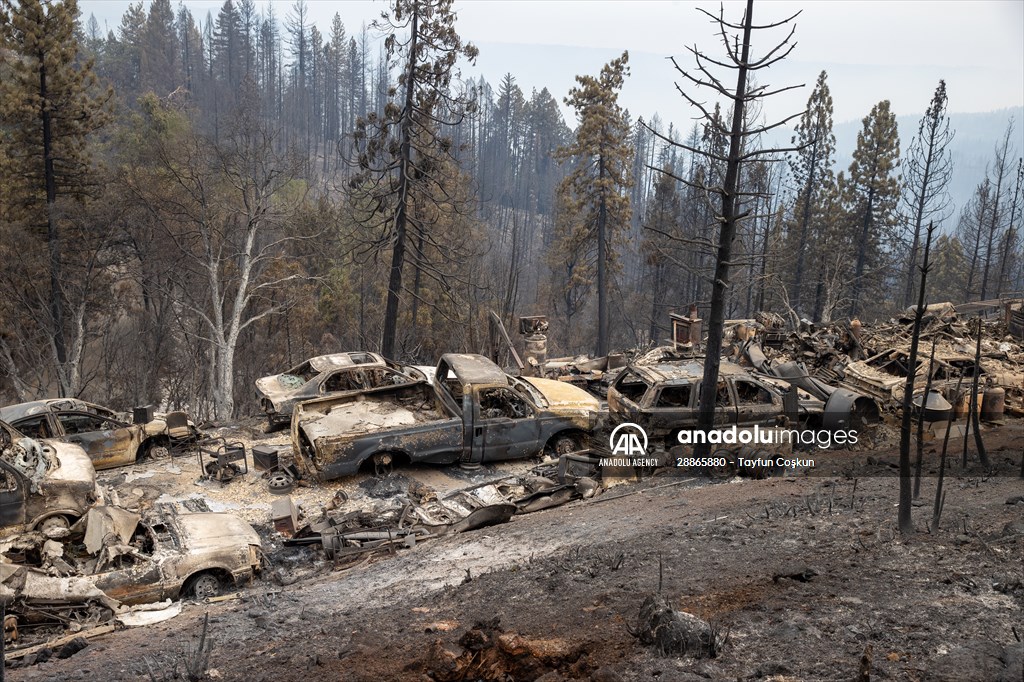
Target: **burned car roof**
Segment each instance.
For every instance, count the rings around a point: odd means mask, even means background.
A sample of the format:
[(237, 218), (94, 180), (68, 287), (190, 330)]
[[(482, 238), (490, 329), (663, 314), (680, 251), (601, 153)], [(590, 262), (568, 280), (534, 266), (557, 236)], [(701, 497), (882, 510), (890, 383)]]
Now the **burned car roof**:
[[(691, 360), (674, 363), (662, 363), (654, 365), (633, 365), (628, 368), (652, 382), (671, 383), (688, 383), (694, 380), (703, 380), (704, 366), (703, 361)], [(739, 375), (744, 376), (752, 376), (745, 369), (734, 363), (722, 360), (719, 367), (719, 377)]]
[(11, 422), (31, 415), (55, 411), (69, 410), (80, 411), (90, 411), (98, 407), (84, 401), (72, 398), (57, 398), (32, 401), (0, 408), (0, 420)]
[(314, 370), (321, 372), (336, 368), (357, 365), (385, 365), (384, 358), (372, 352), (357, 351), (359, 352), (346, 352), (322, 355), (313, 357), (308, 360), (309, 363)]

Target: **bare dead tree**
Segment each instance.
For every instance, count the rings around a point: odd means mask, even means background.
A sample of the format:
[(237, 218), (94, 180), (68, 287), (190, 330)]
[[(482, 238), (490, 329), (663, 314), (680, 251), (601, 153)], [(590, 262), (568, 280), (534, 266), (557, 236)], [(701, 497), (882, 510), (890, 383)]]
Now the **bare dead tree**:
[(949, 119), (946, 110), (948, 100), (945, 81), (940, 80), (932, 100), (919, 124), (918, 134), (911, 142), (904, 167), (905, 181), (904, 201), (908, 206), (912, 222), (910, 226), (912, 237), (904, 293), (904, 307), (909, 306), (913, 297), (914, 277), (923, 220), (937, 215), (940, 222), (949, 204), (947, 187), (952, 176), (952, 161), (948, 147), (956, 134), (949, 129)]
[[(739, 189), (741, 164), (763, 157), (778, 161), (777, 155), (797, 148), (753, 149), (748, 147), (749, 138), (782, 125), (804, 113), (800, 111), (772, 124), (745, 125), (745, 113), (748, 107), (772, 95), (803, 86), (785, 86), (772, 90), (767, 84), (748, 85), (748, 80), (754, 72), (766, 69), (787, 57), (797, 44), (792, 40), (796, 25), (791, 25), (787, 36), (758, 59), (750, 58), (752, 30), (766, 30), (791, 24), (799, 12), (781, 21), (762, 25), (753, 24), (753, 0), (748, 0), (741, 24), (726, 22), (722, 8), (717, 16), (698, 8), (700, 12), (708, 16), (716, 26), (726, 53), (726, 60), (716, 60), (699, 51), (696, 46), (686, 48), (695, 59), (696, 71), (684, 70), (673, 57), (672, 62), (679, 74), (694, 87), (709, 89), (732, 104), (732, 128), (726, 129), (707, 104), (690, 95), (677, 83), (676, 88), (689, 104), (698, 109), (710, 131), (729, 138), (728, 156), (675, 141), (648, 127), (649, 131), (666, 143), (725, 165), (724, 179), (719, 187), (711, 177), (697, 185), (690, 181), (673, 175), (677, 179), (703, 192), (711, 204), (711, 194), (720, 197), (721, 209), (716, 218), (719, 225), (716, 262), (713, 280), (703, 378), (700, 392), (698, 428), (706, 432), (713, 426), (724, 322), (728, 300), (730, 271), (733, 266), (733, 245), (740, 221), (750, 216), (749, 211), (737, 212), (737, 197), (752, 195)], [(731, 90), (715, 72), (718, 68), (736, 72), (736, 86)], [(711, 445), (705, 442), (697, 446), (697, 456), (706, 456)], [(651, 168), (659, 172), (667, 172), (661, 168)]]
[(918, 301), (915, 313), (908, 363), (909, 368), (904, 389), (902, 421), (901, 428), (899, 469), (900, 477), (898, 512), (898, 523), (900, 532), (905, 535), (913, 533), (913, 525), (911, 516), (912, 490), (910, 455), (910, 433), (912, 417), (911, 413), (914, 383), (916, 376), (917, 356), (925, 304), (927, 275), (930, 268), (929, 259), (930, 248), (935, 229), (934, 222), (930, 222), (927, 229), (923, 258), (920, 268), (920, 288), (918, 292)]

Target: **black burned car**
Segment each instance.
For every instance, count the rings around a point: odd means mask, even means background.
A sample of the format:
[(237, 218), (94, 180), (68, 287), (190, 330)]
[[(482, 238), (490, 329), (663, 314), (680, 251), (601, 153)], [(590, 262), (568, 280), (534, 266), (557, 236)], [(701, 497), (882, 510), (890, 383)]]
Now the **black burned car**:
[[(698, 360), (675, 363), (631, 366), (621, 372), (608, 391), (609, 416), (613, 423), (631, 422), (640, 425), (652, 438), (665, 438), (667, 445), (675, 444), (675, 435), (679, 430), (696, 427), (698, 414), (700, 385), (703, 375), (703, 363)], [(720, 366), (715, 411), (715, 425), (719, 427), (737, 426), (776, 425), (786, 421), (783, 392), (768, 380), (752, 375), (738, 365), (723, 361)], [(824, 404), (805, 394), (798, 400), (799, 421), (810, 421), (822, 414)]]
[(427, 379), (423, 372), (414, 367), (393, 362), (375, 353), (358, 351), (338, 353), (313, 357), (298, 365), (281, 373), (260, 378), (255, 382), (262, 408), (268, 419), (267, 430), (271, 431), (290, 423), (294, 407), (298, 402), (352, 392), (356, 393), (376, 388), (406, 384)]
[[(772, 376), (752, 373), (734, 363), (722, 361), (719, 370), (714, 422), (717, 428), (785, 425), (834, 430), (860, 426), (877, 421), (878, 407), (871, 398), (846, 389), (804, 384), (802, 376)], [(612, 423), (633, 422), (644, 428), (652, 438), (665, 438), (668, 447), (676, 443), (676, 435), (680, 430), (696, 428), (700, 389), (704, 368), (701, 359), (650, 365), (631, 365), (620, 373), (608, 391), (609, 416)]]

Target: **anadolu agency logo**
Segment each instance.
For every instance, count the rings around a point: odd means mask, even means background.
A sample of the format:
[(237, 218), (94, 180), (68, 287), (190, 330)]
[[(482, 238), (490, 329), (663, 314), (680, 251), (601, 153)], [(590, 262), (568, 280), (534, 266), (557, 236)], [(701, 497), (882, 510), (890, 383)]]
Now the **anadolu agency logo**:
[(613, 457), (600, 459), (599, 466), (622, 466), (628, 467), (643, 466), (653, 466), (657, 464), (656, 460), (646, 458), (648, 443), (648, 435), (642, 427), (634, 423), (627, 422), (618, 425), (612, 431), (609, 437), (609, 447)]
[(632, 457), (644, 457), (648, 446), (648, 437), (644, 429), (635, 423), (626, 422), (618, 425), (613, 430), (609, 438), (609, 446), (613, 456)]

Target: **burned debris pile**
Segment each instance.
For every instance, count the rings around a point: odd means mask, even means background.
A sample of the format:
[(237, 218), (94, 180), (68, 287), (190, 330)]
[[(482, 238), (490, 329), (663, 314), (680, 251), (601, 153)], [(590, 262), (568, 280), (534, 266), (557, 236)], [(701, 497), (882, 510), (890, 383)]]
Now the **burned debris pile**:
[[(906, 378), (911, 369), (908, 365), (913, 316), (913, 309), (901, 317), (883, 324), (865, 325), (857, 321), (819, 325), (801, 322), (800, 329), (781, 336), (777, 326), (769, 328), (757, 320), (734, 322), (730, 353), (742, 364), (779, 377), (799, 381), (800, 387), (813, 393), (826, 387), (845, 388), (874, 398), (885, 413), (895, 413), (901, 409)], [(975, 314), (986, 312), (985, 308), (940, 303), (926, 307), (921, 336), (923, 350), (914, 369), (916, 394), (923, 393), (930, 376), (932, 388), (953, 406), (957, 417), (967, 414), (971, 381), (977, 373), (985, 394), (979, 403), (987, 421), (997, 421), (1003, 415), (1024, 416), (1024, 349), (1021, 336), (1010, 333), (1010, 306), (1004, 316), (982, 318), (981, 359), (975, 364), (976, 333), (973, 320)], [(935, 347), (934, 362), (929, 358), (931, 345)], [(999, 312), (993, 305), (987, 312)]]
[[(397, 550), (415, 547), (418, 542), (506, 523), (515, 515), (534, 512), (594, 496), (601, 486), (592, 478), (574, 475), (563, 463), (542, 465), (521, 476), (513, 476), (458, 490), (441, 497), (435, 490), (416, 481), (411, 482), (405, 492), (379, 500), (376, 504), (359, 506), (345, 501), (323, 507), (315, 519), (305, 519), (289, 496), (274, 504), (274, 526), (286, 538), (285, 547), (321, 546), (326, 559), (340, 566), (352, 564), (364, 555), (393, 553)], [(384, 479), (404, 480), (392, 474)]]

